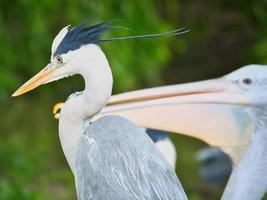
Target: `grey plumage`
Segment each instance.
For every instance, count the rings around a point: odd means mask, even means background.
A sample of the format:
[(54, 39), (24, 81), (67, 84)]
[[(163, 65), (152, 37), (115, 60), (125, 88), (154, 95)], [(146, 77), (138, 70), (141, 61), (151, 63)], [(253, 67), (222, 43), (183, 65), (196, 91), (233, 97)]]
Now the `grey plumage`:
[(119, 200), (125, 199), (130, 200), (174, 200), (187, 199), (183, 189), (173, 169), (157, 149), (150, 138), (147, 135), (144, 130), (127, 120), (121, 117), (115, 116), (108, 116), (100, 119), (88, 126), (85, 133), (80, 140), (78, 144), (74, 170), (77, 193), (80, 200), (87, 200), (91, 199), (98, 200), (108, 199)]

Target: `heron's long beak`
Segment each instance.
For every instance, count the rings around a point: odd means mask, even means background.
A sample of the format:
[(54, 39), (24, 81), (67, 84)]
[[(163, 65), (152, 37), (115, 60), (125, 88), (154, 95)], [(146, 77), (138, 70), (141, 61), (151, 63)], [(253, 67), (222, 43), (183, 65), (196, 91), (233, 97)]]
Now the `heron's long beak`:
[(29, 80), (25, 83), (17, 90), (12, 94), (12, 97), (18, 96), (28, 92), (34, 89), (43, 84), (45, 84), (52, 81), (61, 74), (59, 68), (54, 64), (48, 64), (46, 67)]

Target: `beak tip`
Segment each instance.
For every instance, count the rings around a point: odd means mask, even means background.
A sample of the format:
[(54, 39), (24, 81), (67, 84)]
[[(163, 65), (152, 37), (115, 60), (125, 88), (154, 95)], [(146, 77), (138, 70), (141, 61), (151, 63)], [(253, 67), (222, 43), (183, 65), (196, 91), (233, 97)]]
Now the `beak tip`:
[(12, 97), (16, 97), (26, 93), (32, 90), (45, 83), (54, 77), (57, 74), (53, 74), (53, 71), (56, 69), (54, 68), (49, 65), (44, 69), (42, 70), (29, 80), (25, 83), (10, 96)]
[(12, 97), (16, 97), (22, 94), (22, 92), (18, 90), (14, 92), (11, 96)]
[(15, 97), (18, 96), (15, 91), (11, 96), (11, 97)]

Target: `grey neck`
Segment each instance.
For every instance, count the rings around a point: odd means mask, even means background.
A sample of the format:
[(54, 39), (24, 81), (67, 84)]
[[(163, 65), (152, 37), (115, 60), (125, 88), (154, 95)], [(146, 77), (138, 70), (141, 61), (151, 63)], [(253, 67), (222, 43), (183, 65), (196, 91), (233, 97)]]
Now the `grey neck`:
[(239, 164), (234, 168), (222, 197), (223, 200), (238, 200), (242, 199), (251, 200), (256, 200), (261, 199), (264, 195), (267, 189), (267, 175), (266, 177), (267, 168), (267, 110), (263, 108), (254, 108), (250, 113), (252, 117), (254, 124), (253, 134), (251, 143), (248, 148), (243, 158)]

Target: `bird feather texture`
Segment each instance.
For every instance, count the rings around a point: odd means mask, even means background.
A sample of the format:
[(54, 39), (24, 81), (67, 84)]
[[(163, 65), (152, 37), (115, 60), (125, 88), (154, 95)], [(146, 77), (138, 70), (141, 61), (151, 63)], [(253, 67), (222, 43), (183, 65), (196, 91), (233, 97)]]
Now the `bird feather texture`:
[(105, 194), (106, 199), (114, 199), (118, 200), (122, 199), (135, 200), (174, 200), (187, 199), (182, 187), (175, 173), (172, 168), (155, 146), (152, 141), (147, 135), (144, 130), (124, 118), (117, 116), (108, 116), (100, 119), (90, 125), (86, 130), (85, 134), (81, 137), (77, 147), (77, 151), (74, 169), (77, 192), (80, 195), (78, 200), (87, 200), (91, 199), (98, 200)]

